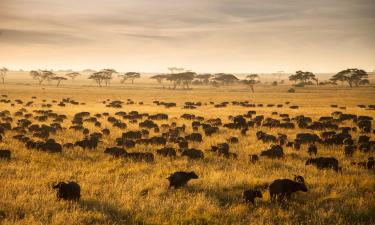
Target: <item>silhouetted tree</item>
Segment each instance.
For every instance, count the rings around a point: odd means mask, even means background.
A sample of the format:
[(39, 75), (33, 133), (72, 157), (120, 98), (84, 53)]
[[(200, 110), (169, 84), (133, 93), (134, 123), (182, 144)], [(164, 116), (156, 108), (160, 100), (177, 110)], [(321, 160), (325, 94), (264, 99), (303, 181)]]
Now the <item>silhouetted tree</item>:
[(113, 69), (104, 69), (102, 70), (94, 73), (89, 76), (88, 79), (92, 79), (93, 80), (97, 83), (99, 87), (102, 87), (103, 81), (106, 87), (110, 85), (110, 81), (113, 77), (112, 76), (113, 73), (118, 73)]
[(165, 74), (158, 74), (160, 75), (155, 75), (151, 77), (150, 78), (150, 79), (154, 79), (158, 81), (157, 82), (161, 84), (165, 78), (166, 79), (167, 79), (169, 75)]
[(121, 79), (122, 80), (119, 82), (124, 83), (128, 80), (130, 80), (132, 84), (134, 83), (134, 79), (140, 78), (140, 73), (134, 72), (128, 72), (124, 74), (120, 74), (119, 76)]
[(6, 68), (4, 67), (0, 69), (0, 77), (2, 81), (3, 85), (5, 82), (5, 78), (6, 74), (9, 70)]
[(32, 70), (34, 71), (30, 71), (30, 75), (31, 75), (33, 79), (38, 80), (38, 84), (41, 85), (44, 81), (48, 81), (48, 82), (56, 75), (52, 72), (47, 70), (37, 70), (39, 71)]
[(334, 82), (339, 81), (343, 82), (347, 82), (350, 87), (352, 88), (353, 84), (357, 87), (360, 85), (361, 80), (368, 78), (368, 75), (366, 71), (359, 69), (348, 69), (341, 71), (333, 76), (330, 80)]
[(245, 84), (248, 85), (253, 93), (254, 93), (254, 85), (258, 84), (259, 83), (260, 83), (259, 79), (259, 75), (257, 74), (249, 74), (251, 75), (247, 75), (245, 80), (241, 81)]
[(200, 75), (196, 75), (195, 78), (198, 79), (199, 79), (199, 81), (203, 84), (208, 85), (209, 83), (209, 81), (212, 76), (211, 74), (198, 74)]
[(224, 85), (232, 84), (233, 83), (239, 80), (237, 77), (232, 74), (220, 73), (216, 74), (215, 73), (213, 80), (220, 82)]
[(57, 87), (60, 85), (61, 81), (66, 80), (67, 80), (67, 78), (59, 76), (55, 76), (50, 79), (58, 81), (57, 82)]
[(191, 88), (189, 86), (192, 82), (195, 77), (196, 73), (192, 72), (183, 72), (185, 73), (170, 74), (167, 78), (167, 80), (172, 82), (173, 84), (173, 89), (174, 89), (179, 86), (183, 86), (181, 87), (184, 88), (186, 87), (187, 89)]
[(65, 76), (69, 77), (72, 81), (78, 76), (82, 75), (81, 74), (77, 72), (72, 72), (65, 75)]
[(309, 81), (313, 80), (314, 81), (318, 84), (318, 80), (315, 75), (311, 72), (305, 71), (296, 71), (296, 73), (289, 76), (289, 80), (292, 81), (294, 81), (296, 83), (298, 81), (300, 81), (300, 84), (305, 85), (305, 84), (309, 84)]

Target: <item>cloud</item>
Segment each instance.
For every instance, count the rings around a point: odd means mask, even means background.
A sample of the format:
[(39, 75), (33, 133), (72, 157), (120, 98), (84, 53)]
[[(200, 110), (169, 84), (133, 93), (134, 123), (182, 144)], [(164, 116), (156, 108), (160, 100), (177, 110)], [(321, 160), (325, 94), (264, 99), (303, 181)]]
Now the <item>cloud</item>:
[(0, 43), (14, 44), (21, 45), (27, 45), (38, 44), (45, 45), (52, 44), (57, 45), (61, 44), (66, 45), (66, 44), (71, 45), (76, 45), (86, 43), (91, 41), (89, 39), (74, 35), (61, 33), (62, 32), (40, 31), (29, 30), (13, 29), (0, 29)]
[[(364, 62), (375, 67), (375, 57), (375, 48), (372, 41), (375, 37), (375, 0), (316, 0), (312, 1), (300, 0), (149, 0), (79, 0), (0, 0), (0, 27), (3, 31), (0, 37), (1, 47), (16, 48), (20, 45), (25, 46), (21, 51), (39, 52), (31, 46), (38, 44), (62, 53), (64, 48), (74, 46), (76, 54), (89, 50), (92, 58), (97, 57), (99, 62), (101, 57), (117, 60), (118, 55), (135, 63), (143, 64), (144, 57), (155, 58), (166, 61), (184, 61), (194, 63), (204, 62), (207, 64), (224, 63), (233, 68), (241, 67), (246, 69), (249, 59), (255, 64), (273, 64), (277, 59), (267, 61), (267, 57), (272, 58), (280, 58), (287, 63), (300, 64), (303, 58), (315, 58), (328, 63), (331, 59), (345, 56), (346, 60), (342, 64), (352, 61), (358, 63)], [(350, 53), (351, 48), (356, 54)], [(299, 57), (294, 56), (298, 53)]]

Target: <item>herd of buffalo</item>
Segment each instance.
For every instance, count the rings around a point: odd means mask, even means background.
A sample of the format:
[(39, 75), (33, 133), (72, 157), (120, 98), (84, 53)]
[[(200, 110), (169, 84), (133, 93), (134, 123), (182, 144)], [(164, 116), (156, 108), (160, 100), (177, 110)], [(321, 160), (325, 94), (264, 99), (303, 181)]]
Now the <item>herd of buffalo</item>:
[[(32, 97), (32, 101), (24, 102), (18, 99), (12, 101), (7, 95), (1, 95), (0, 104), (14, 110), (0, 110), (0, 142), (5, 142), (5, 135), (25, 144), (26, 149), (58, 154), (66, 149), (81, 148), (89, 151), (97, 149), (99, 145), (104, 153), (113, 157), (138, 162), (155, 163), (155, 155), (172, 158), (181, 157), (186, 157), (190, 160), (202, 160), (208, 155), (226, 158), (230, 160), (241, 160), (236, 152), (231, 151), (231, 147), (247, 136), (249, 131), (254, 130), (258, 141), (269, 144), (268, 148), (263, 150), (260, 154), (250, 154), (246, 160), (251, 164), (257, 163), (263, 157), (277, 160), (285, 157), (284, 149), (289, 148), (298, 152), (304, 144), (310, 157), (306, 162), (306, 166), (311, 165), (319, 169), (331, 169), (337, 172), (342, 172), (342, 167), (336, 157), (325, 157), (319, 156), (319, 146), (334, 146), (341, 149), (344, 156), (350, 158), (357, 150), (369, 155), (362, 161), (352, 161), (351, 166), (356, 166), (368, 170), (375, 170), (375, 160), (372, 156), (375, 152), (375, 141), (370, 138), (375, 132), (372, 125), (373, 117), (345, 113), (345, 107), (331, 106), (338, 109), (329, 115), (315, 119), (303, 115), (291, 116), (286, 113), (272, 112), (270, 116), (259, 115), (255, 109), (261, 107), (299, 109), (296, 105), (289, 106), (289, 102), (282, 104), (253, 104), (246, 101), (242, 102), (238, 101), (217, 103), (185, 102), (183, 109), (195, 109), (204, 105), (212, 105), (217, 108), (222, 108), (231, 105), (253, 108), (242, 115), (231, 115), (226, 123), (220, 118), (208, 118), (186, 113), (180, 116), (180, 120), (185, 121), (182, 126), (174, 122), (169, 122), (170, 116), (165, 113), (152, 114), (135, 111), (118, 111), (112, 114), (107, 112), (95, 114), (88, 112), (79, 112), (72, 116), (57, 113), (51, 107), (65, 107), (69, 105), (85, 105), (74, 100), (67, 98), (49, 103), (43, 100), (42, 109), (33, 109), (36, 97)], [(308, 192), (303, 176), (295, 176), (294, 179), (277, 179), (267, 186), (272, 201), (282, 201), (290, 198), (292, 193), (299, 191)], [(81, 195), (80, 185), (75, 182), (60, 182), (52, 187), (57, 190), (57, 198), (67, 200), (79, 200)], [(206, 137), (216, 135), (227, 129), (238, 131), (238, 136), (232, 136), (224, 142), (212, 146), (208, 149), (197, 149), (190, 146), (195, 142), (203, 142)], [(170, 187), (179, 188), (184, 186), (192, 179), (198, 179), (198, 175), (193, 171), (178, 171), (167, 177)], [(72, 130), (83, 133), (84, 138), (73, 142), (59, 143), (52, 137), (57, 133), (65, 130)], [(106, 107), (121, 110), (125, 104), (136, 104), (143, 105), (143, 102), (136, 103), (130, 99), (125, 102), (106, 100), (102, 102)], [(254, 203), (254, 198), (262, 198), (262, 191), (255, 188), (243, 192), (243, 201)], [(103, 146), (102, 140), (109, 137), (114, 129), (122, 130), (121, 136), (115, 138), (116, 146)], [(267, 132), (278, 127), (278, 131), (298, 128), (304, 131), (291, 137), (283, 133), (273, 134)], [(139, 145), (149, 145), (158, 146), (154, 152), (136, 152), (130, 150)], [(12, 160), (12, 149), (0, 149), (0, 160)], [(154, 101), (154, 105), (168, 107), (177, 107), (176, 103)], [(88, 128), (87, 124), (93, 124), (99, 131), (93, 132)], [(362, 109), (373, 110), (374, 106), (358, 105)], [(129, 124), (139, 126), (135, 131), (128, 128)]]

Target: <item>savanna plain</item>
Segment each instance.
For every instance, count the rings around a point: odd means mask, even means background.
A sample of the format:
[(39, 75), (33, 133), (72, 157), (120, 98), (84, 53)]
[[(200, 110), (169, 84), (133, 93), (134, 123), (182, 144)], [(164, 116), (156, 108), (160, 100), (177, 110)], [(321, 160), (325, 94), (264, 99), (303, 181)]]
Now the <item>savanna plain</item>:
[[(280, 120), (280, 114), (288, 114), (290, 118), (303, 115), (315, 121), (324, 116), (331, 116), (336, 110), (346, 114), (375, 117), (375, 111), (368, 108), (375, 101), (375, 89), (371, 86), (360, 87), (351, 89), (344, 86), (296, 88), (296, 93), (288, 93), (289, 85), (269, 86), (256, 85), (254, 94), (241, 85), (217, 87), (194, 87), (190, 90), (178, 90), (164, 89), (155, 84), (139, 82), (133, 85), (117, 85), (99, 88), (92, 85), (70, 85), (68, 81), (60, 87), (45, 85), (18, 83), (0, 85), (1, 99), (9, 100), (0, 102), (0, 112), (9, 111), (12, 127), (17, 127), (17, 121), (24, 119), (23, 115), (31, 113), (30, 121), (34, 124), (53, 124), (53, 117), (40, 122), (35, 118), (39, 114), (34, 110), (47, 110), (67, 117), (60, 124), (62, 128), (49, 136), (62, 145), (82, 140), (91, 133), (100, 132), (106, 128), (110, 130), (110, 135), (103, 135), (96, 149), (84, 149), (78, 146), (64, 147), (61, 153), (52, 153), (26, 148), (25, 143), (13, 137), (19, 134), (17, 130), (6, 130), (0, 143), (0, 149), (9, 149), (12, 153), (11, 160), (0, 160), (0, 224), (197, 224), (358, 224), (375, 224), (375, 171), (352, 165), (352, 162), (365, 161), (375, 154), (373, 150), (364, 152), (356, 149), (351, 157), (345, 156), (342, 145), (325, 145), (317, 142), (317, 156), (335, 157), (339, 162), (342, 171), (320, 170), (313, 166), (306, 166), (304, 162), (311, 157), (307, 151), (307, 144), (302, 144), (300, 150), (283, 145), (284, 158), (274, 159), (261, 156), (255, 164), (249, 161), (249, 154), (259, 154), (271, 144), (257, 139), (256, 132), (261, 131), (273, 135), (286, 134), (289, 141), (293, 141), (298, 133), (314, 133), (318, 135), (331, 129), (314, 130), (296, 127), (291, 129), (253, 125), (244, 135), (240, 130), (219, 126), (219, 132), (206, 136), (200, 126), (194, 132), (191, 120), (180, 117), (184, 114), (192, 114), (200, 118), (200, 123), (213, 119), (220, 118), (223, 124), (232, 122), (233, 116), (244, 115), (249, 111), (255, 111), (254, 117), (259, 115)], [(185, 136), (195, 132), (202, 133), (203, 142), (189, 142), (189, 147), (201, 150), (205, 154), (203, 159), (189, 159), (178, 152), (176, 157), (163, 157), (155, 152), (164, 146), (139, 143), (125, 151), (154, 153), (154, 162), (141, 162), (104, 154), (106, 148), (116, 146), (116, 138), (121, 137), (123, 132), (140, 130), (139, 123), (146, 120), (146, 116), (134, 122), (115, 114), (121, 111), (127, 114), (133, 111), (154, 115), (160, 113), (168, 115), (168, 119), (154, 120), (161, 130), (149, 129), (148, 137), (159, 136), (168, 131), (168, 125), (175, 123), (176, 127), (186, 126), (181, 136)], [(255, 204), (245, 204), (242, 198), (243, 190), (263, 187), (275, 180), (283, 178), (293, 179), (294, 175), (303, 175), (308, 192), (295, 192), (289, 201), (281, 202), (272, 202), (267, 188), (259, 189), (264, 197), (255, 199)], [(51, 187), (59, 181), (75, 181), (81, 186), (81, 200), (76, 202), (57, 200), (55, 190)], [(177, 189), (169, 188), (167, 177), (177, 171), (194, 171), (200, 178), (191, 180), (186, 186)], [(83, 127), (89, 129), (89, 134), (70, 129), (74, 115), (80, 112), (88, 112), (100, 122), (100, 127), (88, 121), (83, 122)], [(232, 137), (238, 137), (238, 143), (229, 143), (230, 152), (237, 154), (237, 158), (219, 156), (210, 150), (212, 146), (226, 142)], [(355, 141), (361, 135), (367, 135), (374, 141), (374, 132), (364, 133), (358, 129), (349, 131)], [(126, 128), (115, 127), (107, 120), (111, 116), (126, 124)], [(121, 108), (108, 107), (109, 102), (120, 99), (123, 103)], [(184, 109), (185, 102), (202, 103), (194, 109)], [(79, 103), (59, 106), (59, 102), (68, 98)], [(353, 121), (346, 120), (338, 126), (357, 127)], [(154, 101), (176, 103), (175, 107), (154, 104)], [(35, 140), (44, 140), (29, 132), (23, 135)], [(180, 149), (176, 143), (167, 142), (165, 146)], [(232, 102), (236, 101), (255, 105), (244, 106)], [(214, 107), (223, 102), (229, 102), (225, 107)], [(26, 106), (29, 101), (34, 102)]]

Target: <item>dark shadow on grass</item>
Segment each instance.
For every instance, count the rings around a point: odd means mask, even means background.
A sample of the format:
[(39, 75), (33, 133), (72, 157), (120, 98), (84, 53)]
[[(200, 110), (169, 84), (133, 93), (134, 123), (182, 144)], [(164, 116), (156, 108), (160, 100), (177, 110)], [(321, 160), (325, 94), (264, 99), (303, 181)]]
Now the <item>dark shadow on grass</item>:
[(135, 219), (133, 215), (129, 212), (124, 211), (117, 208), (113, 205), (95, 200), (91, 199), (82, 199), (79, 203), (80, 207), (84, 210), (89, 211), (96, 211), (104, 213), (109, 219), (111, 223), (118, 224), (146, 224), (145, 222), (140, 220), (141, 219)]

